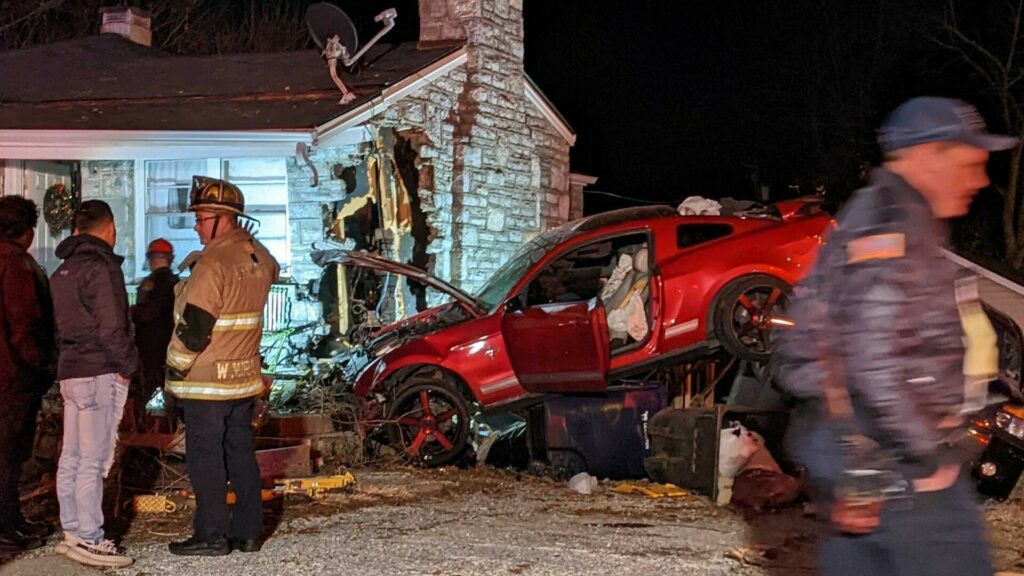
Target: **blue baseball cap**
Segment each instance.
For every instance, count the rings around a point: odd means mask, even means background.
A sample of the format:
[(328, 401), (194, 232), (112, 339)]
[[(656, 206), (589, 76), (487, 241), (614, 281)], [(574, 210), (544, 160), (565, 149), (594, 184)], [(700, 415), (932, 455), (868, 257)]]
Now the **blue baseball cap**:
[(958, 142), (989, 151), (1003, 151), (1017, 146), (1018, 138), (987, 133), (984, 121), (974, 106), (960, 100), (936, 97), (918, 97), (907, 101), (895, 109), (884, 122), (878, 132), (878, 140), (882, 149), (887, 152), (927, 143), (945, 141)]

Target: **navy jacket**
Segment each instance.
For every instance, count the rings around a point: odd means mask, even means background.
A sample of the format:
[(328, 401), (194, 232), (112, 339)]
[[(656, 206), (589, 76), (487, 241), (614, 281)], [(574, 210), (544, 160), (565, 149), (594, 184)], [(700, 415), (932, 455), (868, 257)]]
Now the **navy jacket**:
[(123, 273), (120, 267), (124, 257), (116, 255), (102, 239), (86, 234), (79, 234), (66, 239), (57, 246), (56, 255), (64, 260), (51, 277), (51, 291), (54, 303), (59, 351), (58, 376), (60, 380), (114, 373), (130, 378), (138, 368), (138, 353), (135, 347)]
[(822, 375), (828, 368), (825, 356), (839, 363), (860, 431), (924, 475), (946, 456), (939, 420), (958, 414), (964, 398), (963, 334), (955, 296), (956, 266), (941, 253), (948, 237), (945, 223), (935, 219), (926, 200), (902, 178), (881, 168), (872, 173), (872, 186), (858, 191), (837, 217), (838, 225), (823, 247), (813, 270), (794, 290), (790, 314), (796, 327), (781, 333), (773, 360), (775, 374), (781, 386), (794, 397), (814, 402), (823, 400)]
[(164, 369), (167, 350), (174, 327), (174, 290), (179, 278), (169, 266), (154, 271), (142, 281), (138, 289), (137, 304), (130, 310), (135, 329), (136, 343), (139, 350), (143, 369), (143, 376), (147, 381), (162, 384), (164, 377)]

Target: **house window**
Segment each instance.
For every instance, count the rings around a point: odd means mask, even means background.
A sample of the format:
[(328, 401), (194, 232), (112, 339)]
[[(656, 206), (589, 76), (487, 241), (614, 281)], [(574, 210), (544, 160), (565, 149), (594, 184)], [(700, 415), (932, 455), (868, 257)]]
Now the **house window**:
[(245, 196), (247, 214), (259, 221), (256, 237), (265, 245), (284, 268), (289, 262), (287, 207), (288, 192), (286, 163), (284, 158), (241, 158), (237, 159), (222, 159), (145, 161), (145, 225), (146, 243), (161, 236), (174, 244), (178, 262), (193, 250), (201, 250), (202, 246), (193, 228), (194, 216), (187, 212), (192, 176), (199, 175), (225, 179), (237, 185)]

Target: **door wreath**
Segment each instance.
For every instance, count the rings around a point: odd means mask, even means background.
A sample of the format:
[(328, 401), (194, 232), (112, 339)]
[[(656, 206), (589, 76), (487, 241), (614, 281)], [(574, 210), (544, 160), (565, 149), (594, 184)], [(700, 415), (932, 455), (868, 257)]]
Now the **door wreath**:
[(77, 206), (77, 201), (74, 194), (62, 183), (56, 183), (45, 190), (43, 206), (44, 218), (53, 236), (59, 236), (62, 231), (72, 227), (74, 213)]

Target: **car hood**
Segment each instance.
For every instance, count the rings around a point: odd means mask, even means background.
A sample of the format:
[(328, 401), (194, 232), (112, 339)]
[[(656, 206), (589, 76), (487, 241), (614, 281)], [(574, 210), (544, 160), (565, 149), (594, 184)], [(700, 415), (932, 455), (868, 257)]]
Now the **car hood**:
[(398, 262), (367, 253), (340, 249), (327, 249), (312, 252), (311, 257), (314, 263), (322, 267), (332, 263), (365, 268), (398, 274), (405, 276), (449, 295), (463, 306), (476, 317), (482, 317), (485, 313), (480, 304), (473, 296), (453, 285), (421, 269), (411, 265)]

